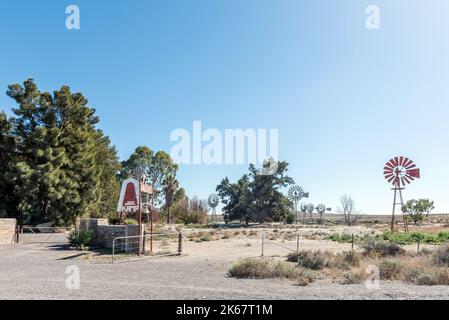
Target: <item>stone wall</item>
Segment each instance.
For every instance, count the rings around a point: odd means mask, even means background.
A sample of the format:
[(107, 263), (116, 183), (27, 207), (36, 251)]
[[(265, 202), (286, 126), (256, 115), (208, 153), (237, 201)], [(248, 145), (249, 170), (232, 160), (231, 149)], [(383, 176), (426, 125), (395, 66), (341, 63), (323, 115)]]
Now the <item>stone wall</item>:
[(77, 228), (79, 228), (79, 230), (91, 230), (93, 233), (93, 239), (96, 243), (97, 242), (98, 238), (98, 226), (103, 225), (108, 225), (108, 220), (106, 219), (85, 218), (84, 218), (83, 218), (77, 221)]
[[(93, 233), (93, 243), (106, 249), (112, 249), (114, 240), (115, 238), (124, 237), (133, 237), (139, 235), (139, 225), (109, 225), (107, 219), (84, 219), (84, 218), (77, 221), (77, 227), (81, 230), (91, 230)], [(139, 238), (132, 238), (130, 239), (118, 239), (116, 242), (116, 247), (117, 251), (130, 252), (138, 251)], [(144, 234), (144, 224), (141, 227), (141, 234)], [(143, 249), (143, 243), (141, 247)]]
[(16, 219), (0, 219), (0, 244), (10, 244), (15, 242), (16, 221)]
[[(120, 237), (131, 237), (139, 235), (139, 225), (97, 225), (97, 232), (98, 236), (97, 239), (97, 243), (101, 246), (108, 249), (112, 249), (114, 239)], [(116, 241), (116, 246), (119, 248), (128, 250), (128, 248), (137, 247), (138, 243), (138, 238), (133, 239), (124, 239)], [(141, 225), (142, 229), (142, 235), (144, 231), (144, 225)]]

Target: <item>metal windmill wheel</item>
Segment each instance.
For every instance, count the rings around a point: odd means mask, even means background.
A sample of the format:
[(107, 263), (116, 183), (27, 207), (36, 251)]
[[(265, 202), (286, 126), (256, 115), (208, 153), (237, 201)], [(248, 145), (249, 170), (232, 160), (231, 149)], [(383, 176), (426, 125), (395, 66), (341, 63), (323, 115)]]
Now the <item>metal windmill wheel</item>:
[(212, 209), (213, 210), (212, 215), (212, 221), (215, 221), (216, 211), (216, 207), (217, 207), (219, 203), (219, 199), (218, 195), (214, 194), (211, 194), (208, 198), (208, 204)]

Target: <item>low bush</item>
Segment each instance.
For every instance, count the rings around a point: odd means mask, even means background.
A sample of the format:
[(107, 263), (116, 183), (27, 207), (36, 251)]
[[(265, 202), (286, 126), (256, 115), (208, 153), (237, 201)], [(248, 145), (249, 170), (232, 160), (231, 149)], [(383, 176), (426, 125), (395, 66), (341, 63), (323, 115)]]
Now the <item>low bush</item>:
[(405, 254), (406, 251), (397, 244), (397, 243), (389, 241), (368, 240), (363, 246), (364, 252), (364, 254), (368, 255), (387, 256), (393, 256)]
[(230, 239), (231, 238), (231, 234), (230, 233), (226, 231), (226, 233), (225, 231), (222, 237), (222, 239)]
[(360, 264), (361, 258), (360, 254), (354, 251), (348, 251), (350, 252), (345, 252), (337, 254), (333, 263), (335, 267), (339, 268), (340, 269), (345, 269), (351, 267), (358, 267)]
[(93, 232), (90, 230), (75, 230), (70, 233), (69, 237), (69, 241), (70, 245), (82, 250), (86, 247), (90, 245), (93, 237)]
[(380, 275), (381, 279), (386, 280), (397, 280), (401, 278), (402, 276), (402, 272), (403, 268), (401, 264), (395, 261), (389, 260), (385, 260), (380, 263), (379, 267)]
[(449, 266), (449, 245), (447, 245), (440, 247), (434, 254), (434, 260), (435, 264), (445, 266)]
[(134, 219), (126, 219), (125, 222), (126, 225), (137, 225), (138, 223), (138, 221)]
[(304, 251), (296, 252), (292, 253), (287, 256), (287, 261), (292, 262), (296, 262), (302, 267), (313, 270), (320, 270), (327, 266), (329, 266), (331, 262), (333, 257), (334, 257), (332, 253), (325, 251), (324, 252), (318, 251), (308, 251), (302, 250)]
[(278, 261), (271, 259), (260, 259), (246, 258), (235, 263), (230, 269), (228, 273), (231, 277), (244, 278), (254, 278), (258, 279), (271, 278), (283, 278), (295, 280), (300, 285), (306, 285), (311, 283), (315, 280), (313, 274), (294, 265), (286, 262)]
[(447, 268), (438, 268), (436, 271), (436, 277), (438, 285), (449, 285), (449, 269)]
[[(352, 236), (353, 235), (344, 233), (342, 234), (338, 233), (334, 233), (328, 237), (328, 240), (335, 241), (341, 243), (348, 243), (352, 242)], [(354, 241), (356, 241), (358, 237), (356, 236), (354, 236)]]
[(287, 214), (287, 215), (285, 219), (285, 223), (288, 224), (293, 224), (295, 222), (296, 218), (295, 214), (291, 213)]
[(404, 276), (404, 280), (410, 283), (418, 285), (436, 285), (438, 282), (434, 272), (430, 269), (416, 268), (412, 268), (406, 272)]
[(362, 272), (352, 271), (348, 271), (343, 274), (343, 279), (341, 283), (342, 284), (359, 284), (363, 282), (364, 278), (364, 276)]
[(412, 244), (420, 242), (420, 243), (437, 244), (444, 242), (449, 241), (449, 232), (441, 232), (437, 233), (427, 232), (421, 232), (403, 233), (386, 231), (382, 234), (376, 237), (377, 240), (384, 240), (394, 242), (401, 245), (405, 245)]
[(212, 239), (210, 235), (208, 234), (200, 238), (200, 241), (206, 242), (208, 241), (212, 241)]

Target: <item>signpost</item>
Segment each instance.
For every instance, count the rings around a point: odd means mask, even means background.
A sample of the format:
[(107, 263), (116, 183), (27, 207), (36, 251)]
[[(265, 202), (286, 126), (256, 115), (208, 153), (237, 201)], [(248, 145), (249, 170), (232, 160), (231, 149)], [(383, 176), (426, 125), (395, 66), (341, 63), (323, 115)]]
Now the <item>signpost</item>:
[[(120, 220), (121, 222), (123, 213), (127, 214), (130, 213), (138, 213), (138, 224), (139, 246), (139, 250), (138, 254), (141, 255), (142, 243), (141, 241), (142, 237), (142, 194), (153, 194), (153, 189), (151, 186), (144, 184), (140, 176), (138, 180), (131, 178), (125, 180), (122, 184), (117, 210), (120, 214)], [(151, 239), (152, 241), (153, 225), (153, 220), (151, 217)]]

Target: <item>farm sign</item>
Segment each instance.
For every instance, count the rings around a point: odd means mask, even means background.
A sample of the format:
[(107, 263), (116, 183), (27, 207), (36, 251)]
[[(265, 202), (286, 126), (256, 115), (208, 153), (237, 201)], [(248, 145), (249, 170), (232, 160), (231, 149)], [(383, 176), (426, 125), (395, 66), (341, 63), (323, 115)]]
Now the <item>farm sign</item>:
[(136, 180), (131, 178), (125, 180), (122, 185), (121, 189), (120, 196), (117, 208), (117, 212), (131, 213), (138, 212), (139, 208), (139, 182)]
[(139, 212), (139, 205), (140, 193), (145, 194), (153, 194), (153, 189), (151, 186), (141, 183), (139, 187), (139, 181), (132, 178), (130, 178), (125, 180), (122, 184), (119, 201), (117, 208), (117, 212), (130, 213)]

